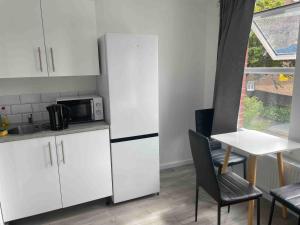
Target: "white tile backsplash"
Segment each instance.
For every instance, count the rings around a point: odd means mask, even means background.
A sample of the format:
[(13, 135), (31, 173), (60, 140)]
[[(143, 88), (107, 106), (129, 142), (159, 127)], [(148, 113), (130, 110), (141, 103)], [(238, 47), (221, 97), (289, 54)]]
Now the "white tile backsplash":
[(49, 113), (47, 112), (43, 112), (41, 113), (42, 115), (42, 119), (45, 120), (49, 120)]
[(32, 116), (32, 118), (33, 122), (40, 121), (44, 120), (43, 119), (42, 114), (42, 112), (38, 112), (34, 113), (22, 114), (22, 122), (25, 123), (29, 122), (28, 118), (29, 118), (31, 114)]
[(22, 122), (25, 123), (29, 122), (29, 119), (30, 115), (33, 115), (29, 113), (30, 114), (22, 114)]
[(42, 111), (40, 107), (40, 104), (42, 103), (34, 103), (36, 104), (32, 104), (32, 111), (35, 112), (41, 112)]
[(22, 94), (24, 95), (20, 95), (20, 98), (21, 104), (32, 103), (40, 103), (41, 101), (41, 94)]
[(0, 96), (0, 105), (7, 105), (16, 104), (20, 104), (20, 96), (18, 95), (9, 95), (5, 96)]
[[(11, 114), (11, 106), (9, 105), (0, 105), (0, 112), (5, 114), (8, 115), (6, 114)], [(5, 109), (2, 109), (3, 108)]]
[(20, 105), (12, 105), (11, 108), (12, 114), (16, 114), (27, 113), (32, 112), (32, 109), (31, 104), (22, 104)]
[(96, 91), (94, 90), (89, 90), (85, 91), (79, 91), (78, 94), (80, 96), (87, 96), (96, 95)]
[[(95, 95), (97, 91), (91, 90), (92, 91), (86, 90), (88, 91), (73, 91), (56, 93), (44, 93), (28, 94), (16, 95), (0, 96), (0, 113), (8, 114), (9, 123), (17, 123), (28, 122), (28, 115), (32, 114), (33, 121), (49, 120), (49, 115), (46, 107), (52, 104), (55, 104), (58, 97), (84, 96), (89, 95)], [(5, 105), (5, 112), (1, 112), (1, 107)]]
[(69, 91), (71, 92), (60, 92), (60, 97), (69, 97), (78, 96), (78, 92), (74, 91)]
[(40, 112), (47, 112), (47, 108), (49, 105), (56, 104), (53, 102), (54, 103), (49, 102), (47, 103), (40, 103)]
[(8, 115), (8, 117), (9, 123), (13, 124), (14, 123), (21, 123), (22, 121), (22, 114), (18, 114), (16, 115)]
[(42, 93), (41, 96), (41, 102), (55, 102), (57, 98), (61, 97), (60, 96), (60, 94), (58, 93)]
[(33, 113), (33, 121), (40, 121), (44, 120), (43, 117), (42, 112), (36, 112), (38, 113)]

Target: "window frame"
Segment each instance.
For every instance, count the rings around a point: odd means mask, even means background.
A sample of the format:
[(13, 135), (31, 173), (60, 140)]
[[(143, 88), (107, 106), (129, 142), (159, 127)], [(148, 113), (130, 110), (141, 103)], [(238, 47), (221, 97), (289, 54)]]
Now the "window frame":
[(244, 71), (244, 74), (264, 74), (277, 75), (281, 73), (291, 75), (295, 75), (295, 67), (246, 67)]
[(255, 22), (256, 17), (257, 18), (261, 18), (276, 15), (285, 13), (287, 11), (291, 10), (295, 8), (299, 8), (300, 10), (300, 2), (296, 2), (291, 4), (275, 8), (256, 13), (254, 15), (251, 29), (253, 31), (264, 47), (273, 60), (296, 60), (297, 53), (292, 55), (293, 54), (276, 54), (275, 50), (274, 49), (259, 27)]

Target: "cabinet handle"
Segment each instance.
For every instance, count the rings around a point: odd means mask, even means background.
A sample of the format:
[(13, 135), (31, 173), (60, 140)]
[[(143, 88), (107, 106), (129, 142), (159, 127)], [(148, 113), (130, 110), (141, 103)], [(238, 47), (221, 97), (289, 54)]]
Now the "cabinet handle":
[(51, 166), (53, 166), (52, 152), (51, 144), (52, 143), (48, 142), (49, 151), (50, 161)]
[(63, 141), (61, 141), (62, 150), (63, 162), (65, 165), (65, 158), (64, 145)]
[(39, 59), (40, 71), (43, 72), (43, 68), (41, 54), (41, 49), (42, 48), (38, 47), (38, 53)]
[(52, 64), (53, 72), (55, 72), (55, 67), (54, 56), (54, 52), (52, 47), (51, 46), (50, 51)]

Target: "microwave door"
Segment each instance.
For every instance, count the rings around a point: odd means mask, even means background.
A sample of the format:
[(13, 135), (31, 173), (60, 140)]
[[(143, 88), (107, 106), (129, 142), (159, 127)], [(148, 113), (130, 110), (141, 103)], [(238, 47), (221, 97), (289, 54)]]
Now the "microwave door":
[(70, 108), (70, 122), (73, 123), (87, 122), (92, 121), (92, 111), (90, 99), (87, 99), (83, 100), (69, 100), (58, 102), (61, 104), (63, 104)]

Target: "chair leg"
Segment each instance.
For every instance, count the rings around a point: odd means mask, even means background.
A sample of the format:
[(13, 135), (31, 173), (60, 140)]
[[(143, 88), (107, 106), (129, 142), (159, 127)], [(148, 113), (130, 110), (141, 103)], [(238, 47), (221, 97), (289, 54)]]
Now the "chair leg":
[(228, 205), (228, 213), (230, 213), (230, 205)]
[(275, 203), (275, 198), (273, 198), (271, 207), (271, 211), (270, 212), (268, 225), (271, 225), (272, 224), (272, 220), (274, 211)]
[(247, 175), (247, 170), (246, 172), (247, 168), (247, 164), (246, 159), (243, 164), (243, 174), (244, 172), (243, 176), (244, 174), (244, 179), (246, 179)]
[(260, 198), (258, 198), (257, 201), (257, 225), (260, 225)]
[(218, 174), (220, 175), (222, 172), (222, 166), (221, 164), (218, 168)]
[(298, 225), (300, 225), (300, 215), (298, 218)]
[(218, 206), (218, 225), (221, 225), (221, 207), (219, 203)]
[(195, 210), (195, 222), (197, 222), (198, 207), (198, 202), (199, 188), (198, 183), (196, 183), (196, 195)]

